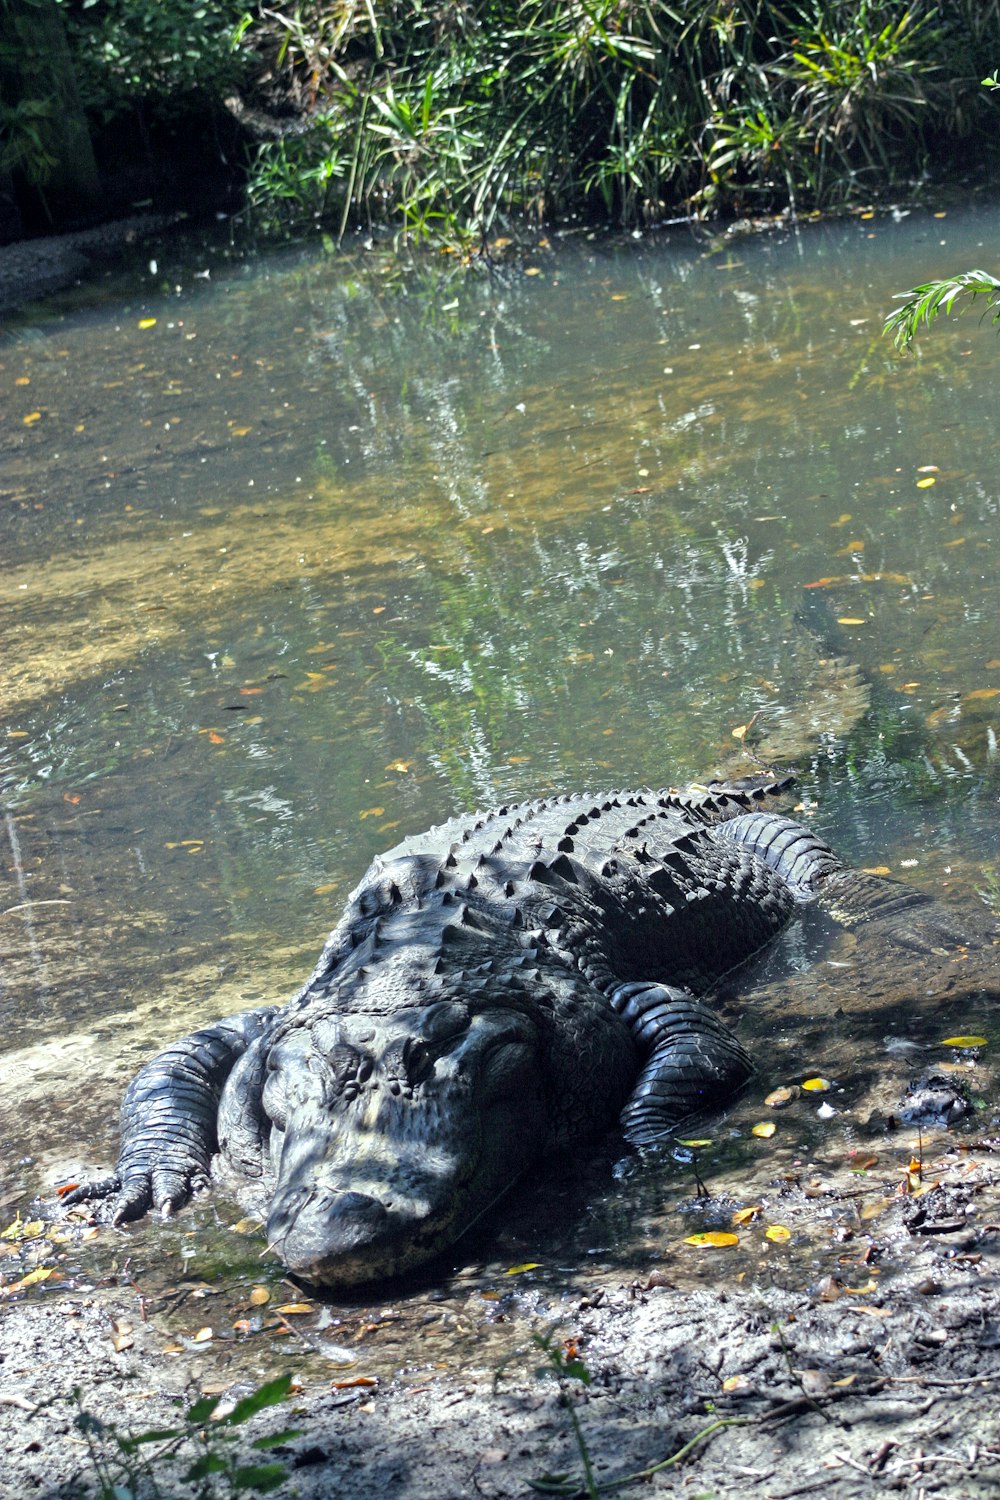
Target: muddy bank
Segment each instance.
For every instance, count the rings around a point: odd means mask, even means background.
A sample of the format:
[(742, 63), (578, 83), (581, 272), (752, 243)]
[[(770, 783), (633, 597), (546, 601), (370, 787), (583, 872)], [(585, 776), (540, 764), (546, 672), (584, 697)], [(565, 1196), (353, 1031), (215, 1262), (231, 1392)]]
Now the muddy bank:
[(146, 238), (163, 230), (176, 220), (177, 216), (149, 215), (132, 216), (87, 229), (65, 234), (46, 236), (0, 246), (0, 312), (9, 314), (26, 303), (65, 289), (105, 268), (119, 264), (132, 249)]
[[(185, 1403), (206, 1392), (230, 1403), (279, 1373), (293, 1378), (290, 1399), (239, 1429), (239, 1452), (246, 1461), (278, 1458), (289, 1470), (280, 1494), (306, 1498), (366, 1494), (434, 1499), (520, 1496), (543, 1473), (583, 1473), (561, 1389), (532, 1335), (583, 1361), (591, 1382), (566, 1381), (598, 1484), (645, 1472), (692, 1444), (680, 1461), (616, 1492), (780, 1499), (813, 1492), (839, 1500), (875, 1493), (993, 1495), (1000, 1472), (1000, 1296), (1000, 1169), (996, 1139), (941, 1140), (919, 1173), (847, 1166), (825, 1177), (780, 1173), (761, 1194), (757, 1214), (738, 1223), (739, 1245), (703, 1251), (684, 1244), (676, 1210), (665, 1222), (668, 1240), (645, 1255), (568, 1270), (553, 1264), (480, 1262), (363, 1304), (323, 1303), (262, 1269), (251, 1240), (242, 1264), (214, 1262), (198, 1248), (201, 1207), (169, 1226), (147, 1225), (119, 1232), (64, 1223), (43, 1251), (31, 1236), (4, 1241), (6, 1298), (0, 1309), (0, 1486), (4, 1493), (65, 1499), (92, 1493), (94, 1467), (74, 1422), (73, 1387), (84, 1410), (133, 1434), (176, 1423)], [(513, 1203), (511, 1224), (492, 1245), (495, 1256), (521, 1253), (532, 1209)], [(686, 1205), (704, 1221), (732, 1219), (733, 1198), (719, 1196)], [(249, 1447), (254, 1438), (293, 1427), (301, 1434), (265, 1456)], [(795, 1251), (810, 1224), (822, 1232), (822, 1251), (806, 1259)], [(60, 1267), (49, 1279), (16, 1287), (32, 1264)], [(181, 1272), (170, 1284), (156, 1286), (157, 1261)], [(166, 1493), (186, 1493), (169, 1468)], [(770, 1236), (777, 1221), (790, 1228), (787, 1241)]]

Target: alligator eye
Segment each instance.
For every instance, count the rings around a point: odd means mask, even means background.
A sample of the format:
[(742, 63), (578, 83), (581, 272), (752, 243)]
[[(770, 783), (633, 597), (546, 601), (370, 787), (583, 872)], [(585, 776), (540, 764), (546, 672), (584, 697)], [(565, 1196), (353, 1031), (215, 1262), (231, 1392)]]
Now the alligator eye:
[(422, 1038), (409, 1038), (403, 1047), (403, 1063), (407, 1080), (410, 1085), (416, 1085), (424, 1081), (433, 1070), (435, 1053)]

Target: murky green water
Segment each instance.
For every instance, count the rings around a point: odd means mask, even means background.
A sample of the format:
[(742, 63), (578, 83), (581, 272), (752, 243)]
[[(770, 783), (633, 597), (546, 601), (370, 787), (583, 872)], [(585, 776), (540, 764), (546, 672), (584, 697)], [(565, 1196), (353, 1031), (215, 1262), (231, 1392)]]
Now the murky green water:
[[(159, 271), (85, 291), (19, 321), (2, 340), (0, 678), (2, 1134), (12, 1169), (6, 1200), (112, 1154), (120, 1085), (153, 1046), (209, 1018), (293, 991), (373, 852), (462, 808), (569, 787), (673, 782), (746, 765), (733, 732), (752, 720), (761, 755), (799, 763), (803, 807), (850, 857), (974, 899), (996, 860), (995, 732), (1000, 702), (1000, 451), (996, 338), (973, 317), (939, 324), (915, 357), (897, 358), (879, 332), (893, 293), (929, 276), (992, 262), (1000, 215), (985, 210), (870, 218), (725, 243), (688, 235), (611, 245), (576, 236), (539, 246), (524, 272), (470, 277), (442, 260), (406, 280), (364, 261), (297, 253), (247, 265), (215, 251), (154, 247)], [(866, 687), (828, 659), (838, 652), (858, 664)]]

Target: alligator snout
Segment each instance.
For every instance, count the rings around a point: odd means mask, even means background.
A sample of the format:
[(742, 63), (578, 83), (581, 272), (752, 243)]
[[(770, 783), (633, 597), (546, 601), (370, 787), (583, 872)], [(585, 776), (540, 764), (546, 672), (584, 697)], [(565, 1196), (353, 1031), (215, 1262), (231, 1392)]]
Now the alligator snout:
[(312, 1185), (276, 1200), (268, 1217), (267, 1230), (269, 1246), (283, 1260), (290, 1270), (308, 1280), (320, 1280), (329, 1275), (331, 1268), (338, 1268), (338, 1278), (347, 1283), (368, 1278), (373, 1249), (398, 1236), (398, 1217), (378, 1198), (356, 1191), (331, 1191)]

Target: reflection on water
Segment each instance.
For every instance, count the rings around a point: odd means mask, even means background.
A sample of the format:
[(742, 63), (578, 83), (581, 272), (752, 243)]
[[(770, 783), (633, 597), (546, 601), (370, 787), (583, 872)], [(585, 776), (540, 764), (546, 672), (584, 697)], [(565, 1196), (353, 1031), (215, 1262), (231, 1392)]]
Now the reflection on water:
[(4, 394), (0, 627), (2, 638), (0, 1001), (6, 1056), (0, 1126), (22, 1188), (112, 1152), (119, 1086), (152, 1046), (208, 1018), (292, 991), (373, 852), (462, 808), (567, 787), (657, 783), (746, 768), (741, 726), (765, 756), (800, 765), (802, 807), (853, 858), (974, 899), (977, 886), (995, 890), (996, 721), (1000, 689), (995, 343), (971, 321), (939, 324), (917, 358), (898, 359), (878, 333), (894, 290), (982, 259), (999, 228), (993, 212), (854, 221), (720, 246), (692, 239), (541, 246), (525, 270), (477, 278), (428, 264), (405, 281), (372, 264), (297, 252), (247, 266), (176, 248), (165, 286), (140, 276), (44, 309), (0, 342)]

